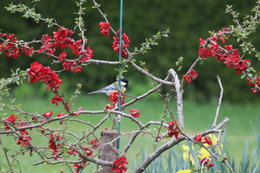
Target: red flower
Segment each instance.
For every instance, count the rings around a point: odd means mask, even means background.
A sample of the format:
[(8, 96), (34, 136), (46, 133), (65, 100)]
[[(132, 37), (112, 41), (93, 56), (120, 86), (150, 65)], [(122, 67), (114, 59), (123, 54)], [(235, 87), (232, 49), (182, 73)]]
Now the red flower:
[(140, 113), (138, 109), (134, 109), (133, 108), (129, 109), (131, 115), (135, 118), (140, 117)]
[(107, 36), (105, 37), (109, 37), (109, 33), (108, 33), (110, 29), (110, 27), (111, 27), (109, 23), (105, 22), (100, 22), (99, 25), (101, 31), (100, 32), (101, 34)]
[(22, 145), (20, 144), (27, 146), (32, 139), (32, 137), (28, 136), (19, 136), (17, 143), (17, 145)]
[(188, 74), (183, 76), (183, 79), (188, 83), (189, 83), (193, 80), (196, 79), (196, 76), (197, 78), (198, 74), (193, 68)]
[(22, 48), (22, 50), (24, 54), (25, 55), (31, 57), (32, 57), (32, 56), (34, 52), (34, 48), (32, 47), (28, 47), (30, 48)]
[(14, 48), (12, 49), (8, 49), (5, 53), (7, 57), (16, 59), (17, 58), (20, 56), (20, 53), (18, 48)]
[(71, 148), (68, 150), (68, 154), (71, 155), (75, 156), (75, 155), (79, 153), (73, 148)]
[(106, 105), (105, 106), (106, 109), (111, 109), (115, 108), (115, 105), (111, 104), (113, 105), (108, 104)]
[(93, 152), (89, 149), (91, 148), (85, 147), (84, 150), (85, 151), (87, 156), (93, 156)]
[(58, 90), (60, 88), (59, 84), (63, 82), (59, 77), (57, 73), (49, 67), (46, 67), (41, 64), (37, 62), (33, 62), (30, 66), (30, 70), (28, 71), (28, 75), (29, 73), (31, 79), (30, 82), (33, 83), (37, 81), (41, 81), (45, 82), (45, 83), (48, 87), (45, 89)]
[[(118, 91), (114, 92), (109, 95), (109, 100), (114, 104), (118, 103)], [(124, 93), (121, 92), (121, 104), (124, 104), (125, 97)]]
[(64, 69), (64, 70), (68, 71), (73, 69), (76, 65), (76, 62), (74, 60), (70, 60), (68, 61), (64, 61), (62, 65)]
[(76, 73), (78, 72), (82, 72), (82, 67), (78, 66), (73, 68), (72, 67), (72, 71)]
[(52, 104), (56, 104), (56, 106), (57, 106), (59, 102), (63, 101), (63, 97), (58, 96), (54, 96), (53, 98), (52, 96), (51, 102)]
[(65, 113), (60, 113), (56, 116), (59, 117), (65, 116)]
[(178, 126), (177, 121), (168, 121), (168, 137), (172, 137), (173, 135), (177, 140), (180, 132), (180, 130)]
[(127, 166), (126, 168), (125, 164), (128, 164), (126, 157), (119, 157), (118, 159), (114, 161), (113, 166), (111, 169), (113, 171), (117, 173), (120, 173), (128, 171), (127, 170)]
[(199, 134), (195, 137), (194, 136), (194, 140), (198, 142), (201, 142), (202, 140), (202, 136), (203, 135)]
[(53, 112), (51, 111), (47, 111), (46, 113), (42, 114), (44, 117), (48, 118), (52, 116)]
[(98, 140), (96, 138), (92, 140), (87, 144), (93, 145), (90, 147), (94, 149), (97, 148), (99, 145)]
[(58, 58), (60, 61), (64, 61), (65, 60), (67, 55), (66, 51), (63, 51), (63, 52), (59, 54)]
[(206, 144), (211, 145), (214, 143), (207, 137), (209, 136), (205, 136), (204, 139), (204, 143), (208, 143)]
[(12, 115), (14, 114), (10, 115), (9, 117), (5, 118), (4, 123), (5, 123), (4, 126), (6, 130), (9, 130), (10, 128), (8, 125), (8, 124), (13, 125), (17, 124), (16, 123), (16, 119), (19, 117)]
[[(127, 58), (129, 56), (127, 51), (126, 49), (130, 46), (129, 44), (130, 40), (128, 36), (124, 33), (123, 32), (122, 39), (122, 48), (121, 55), (123, 58)], [(120, 46), (119, 41), (119, 37), (113, 37), (114, 40), (112, 45), (114, 52), (119, 52), (119, 48)]]

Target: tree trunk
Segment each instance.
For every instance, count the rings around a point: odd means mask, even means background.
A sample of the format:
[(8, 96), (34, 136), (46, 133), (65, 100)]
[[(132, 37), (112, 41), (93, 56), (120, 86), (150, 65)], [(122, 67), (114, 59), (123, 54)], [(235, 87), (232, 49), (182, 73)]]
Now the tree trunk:
[[(119, 135), (120, 134), (116, 131), (109, 130), (105, 130), (101, 132), (102, 139), (101, 144), (102, 148), (102, 152), (101, 159), (107, 161), (112, 161), (112, 162), (116, 160), (118, 156), (117, 147), (116, 149), (118, 140), (116, 139)], [(115, 173), (111, 171), (111, 167), (107, 166), (102, 166), (102, 170), (97, 172), (98, 173)], [(109, 142), (114, 141), (111, 143)]]

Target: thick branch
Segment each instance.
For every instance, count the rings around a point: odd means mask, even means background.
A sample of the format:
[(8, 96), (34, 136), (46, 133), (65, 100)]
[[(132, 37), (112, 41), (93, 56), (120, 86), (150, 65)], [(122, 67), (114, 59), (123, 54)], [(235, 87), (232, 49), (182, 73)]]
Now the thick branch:
[(171, 75), (174, 82), (176, 94), (177, 106), (177, 112), (178, 120), (180, 128), (183, 128), (184, 127), (184, 123), (183, 108), (183, 102), (182, 98), (183, 99), (182, 95), (183, 93), (180, 83), (177, 73), (172, 69), (171, 69), (168, 71), (170, 75)]
[[(137, 170), (135, 170), (135, 173), (140, 173), (144, 171), (150, 164), (153, 161), (161, 155), (161, 154), (182, 141), (186, 139), (184, 138), (186, 137), (182, 136), (178, 139), (172, 139), (166, 143), (162, 145), (158, 148), (151, 154), (146, 158)], [(221, 128), (228, 120), (226, 117), (221, 123), (214, 128), (209, 130), (204, 131), (204, 132), (198, 134), (202, 134), (203, 136), (212, 133), (218, 133), (219, 131), (220, 130), (216, 128)], [(193, 138), (198, 135), (194, 135), (194, 136), (190, 138)]]

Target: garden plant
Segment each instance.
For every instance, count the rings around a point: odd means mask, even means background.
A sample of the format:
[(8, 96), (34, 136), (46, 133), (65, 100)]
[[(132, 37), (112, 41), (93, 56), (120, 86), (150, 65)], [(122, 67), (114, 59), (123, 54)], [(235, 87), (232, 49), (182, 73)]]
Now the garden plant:
[[(204, 65), (205, 61), (212, 58), (223, 64), (223, 68), (230, 68), (234, 71), (234, 75), (240, 75), (242, 80), (248, 84), (248, 90), (258, 95), (260, 91), (260, 78), (254, 65), (260, 61), (260, 54), (256, 46), (251, 43), (249, 37), (251, 33), (256, 32), (260, 22), (260, 1), (256, 1), (255, 7), (242, 18), (231, 6), (227, 6), (226, 10), (233, 18), (233, 23), (214, 32), (209, 32), (208, 38), (198, 38), (198, 54), (194, 56), (194, 61), (183, 75), (180, 70), (185, 62), (182, 58), (178, 58), (165, 73), (165, 76), (158, 76), (145, 66), (150, 62), (143, 62), (141, 57), (156, 46), (160, 47), (157, 41), (165, 39), (170, 36), (170, 30), (160, 31), (148, 38), (139, 47), (131, 48), (131, 39), (123, 28), (123, 4), (121, 0), (119, 28), (112, 26), (109, 19), (109, 11), (104, 12), (101, 5), (95, 0), (91, 1), (92, 7), (102, 18), (98, 26), (100, 37), (111, 41), (111, 48), (114, 52), (116, 57), (112, 62), (104, 57), (95, 57), (94, 49), (89, 43), (85, 17), (87, 2), (83, 0), (74, 1), (79, 10), (75, 14), (75, 28), (68, 28), (52, 18), (46, 18), (37, 11), (38, 0), (32, 0), (31, 2), (13, 1), (5, 9), (11, 13), (19, 13), (24, 17), (37, 23), (42, 22), (52, 32), (31, 40), (20, 40), (15, 33), (0, 30), (0, 58), (11, 58), (14, 64), (18, 58), (31, 58), (31, 62), (26, 70), (18, 67), (9, 76), (0, 79), (0, 99), (1, 119), (0, 123), (1, 157), (0, 167), (7, 172), (23, 172), (23, 166), (19, 161), (25, 153), (39, 156), (31, 166), (46, 164), (54, 165), (59, 164), (65, 167), (58, 172), (102, 172), (106, 173), (113, 172), (119, 173), (124, 172), (151, 172), (160, 168), (162, 172), (168, 172), (164, 168), (166, 164), (171, 172), (185, 173), (198, 172), (239, 172), (233, 161), (224, 150), (223, 136), (225, 124), (229, 122), (229, 118), (219, 119), (219, 113), (221, 108), (224, 89), (220, 77), (216, 74), (215, 80), (219, 87), (219, 96), (215, 112), (211, 115), (214, 120), (211, 124), (204, 125), (209, 129), (190, 135), (185, 127), (185, 116), (183, 112), (183, 102), (184, 86), (200, 79), (197, 69)], [(114, 79), (118, 81), (127, 75), (130, 68), (136, 73), (144, 76), (149, 80), (153, 81), (153, 86), (142, 94), (137, 96), (132, 96), (121, 90), (110, 93), (107, 97), (107, 104), (98, 110), (94, 110), (90, 107), (84, 109), (84, 105), (75, 108), (74, 103), (79, 95), (88, 93), (81, 91), (81, 84), (75, 83), (75, 92), (71, 95), (62, 91), (63, 84), (62, 73), (76, 73), (80, 75), (82, 71), (87, 71), (89, 66), (98, 66), (96, 65), (109, 66), (112, 72), (115, 68), (118, 74)], [(53, 95), (49, 103), (58, 106), (60, 111), (57, 115), (51, 110), (44, 112), (27, 112), (16, 100), (12, 95), (12, 87), (19, 87), (27, 82), (34, 87), (38, 82), (44, 84), (47, 91)], [(138, 118), (143, 115), (141, 110), (136, 109), (134, 104), (156, 93), (162, 98), (164, 111), (158, 121), (141, 122)], [(148, 135), (151, 141), (143, 141), (147, 145), (159, 144), (152, 152), (142, 154), (143, 160), (131, 167), (135, 163), (127, 157), (134, 154), (129, 152), (140, 135)], [(251, 165), (245, 161), (241, 172), (260, 172), (259, 163), (259, 148), (255, 152), (254, 161)], [(179, 156), (171, 151), (166, 163), (160, 161), (162, 155), (179, 144), (183, 144), (183, 153)], [(135, 128), (128, 131), (121, 131), (121, 119), (128, 119), (127, 123), (132, 123)], [(9, 150), (2, 144), (2, 140), (9, 140), (20, 148), (14, 152)], [(236, 47), (229, 43), (229, 38), (235, 38), (237, 42)], [(74, 123), (79, 124), (82, 129), (78, 130), (70, 125)], [(99, 121), (95, 123), (90, 122), (93, 116), (98, 117)], [(127, 136), (127, 142), (123, 144), (120, 139)], [(90, 121), (79, 119), (84, 116), (88, 116)], [(174, 161), (170, 157), (180, 158)], [(174, 169), (168, 165), (177, 165)], [(37, 137), (42, 141), (33, 140)], [(123, 87), (119, 83), (119, 88)], [(161, 164), (156, 166), (155, 163)]]

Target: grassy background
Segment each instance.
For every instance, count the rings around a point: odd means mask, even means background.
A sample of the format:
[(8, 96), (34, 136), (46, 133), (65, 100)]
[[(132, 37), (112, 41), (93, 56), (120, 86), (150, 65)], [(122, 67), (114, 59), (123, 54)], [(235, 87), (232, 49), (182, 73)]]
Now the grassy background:
[[(227, 116), (231, 121), (225, 126), (227, 139), (226, 145), (231, 155), (239, 160), (242, 154), (242, 150), (247, 142), (249, 142), (249, 148), (251, 153), (256, 144), (255, 134), (253, 129), (260, 130), (260, 122), (259, 118), (260, 112), (260, 108), (257, 103), (253, 104), (231, 104), (224, 102), (221, 108), (220, 113), (219, 122)], [(184, 103), (185, 127), (184, 131), (194, 134), (207, 129), (212, 124), (215, 113), (217, 102), (212, 102), (204, 104), (199, 104), (191, 100), (185, 100)], [(139, 109), (141, 113), (141, 117), (139, 119), (143, 122), (147, 122), (150, 120), (160, 120), (160, 116), (163, 112), (163, 101), (154, 95), (149, 99), (145, 99), (131, 106), (131, 107)], [(18, 99), (16, 103), (21, 103), (22, 107), (25, 111), (43, 113), (49, 110), (53, 110), (55, 114), (62, 112), (62, 106), (54, 106), (50, 104), (50, 99), (45, 99), (38, 97), (30, 97), (26, 99)], [(19, 160), (25, 173), (29, 172), (48, 173), (58, 173), (60, 169), (65, 169), (65, 172), (70, 172), (65, 168), (58, 165), (40, 165), (32, 168), (31, 164), (40, 160), (39, 156), (33, 155), (32, 157), (27, 154), (24, 157), (20, 156)], [(89, 96), (82, 93), (75, 102), (74, 108), (75, 112), (79, 107), (83, 107), (88, 110), (98, 110), (103, 109), (104, 105), (108, 103), (106, 95), (93, 95)], [(146, 135), (140, 135), (137, 141), (129, 151), (128, 156), (130, 165), (135, 160), (140, 160), (140, 157), (136, 157), (140, 152), (141, 148), (151, 152), (154, 146), (160, 144), (155, 144), (153, 140)], [(13, 138), (9, 137), (1, 136), (1, 140), (3, 144), (13, 150), (18, 149)], [(105, 115), (80, 115), (80, 119), (94, 123), (97, 123)], [(68, 126), (70, 130), (76, 133), (80, 133), (86, 130), (87, 126), (71, 122)], [(33, 144), (47, 145), (48, 140), (43, 136), (30, 132), (33, 135)], [(122, 132), (133, 130), (136, 126), (126, 119), (122, 119)], [(127, 143), (129, 136), (124, 136), (121, 140), (121, 148)], [(47, 126), (55, 127), (55, 129), (62, 128), (58, 123), (53, 123)], [(106, 127), (111, 127), (111, 122), (107, 122), (102, 126), (101, 130)], [(172, 109), (176, 111), (174, 101), (172, 101)], [(1, 161), (3, 161), (3, 157), (1, 157)], [(126, 108), (127, 113), (129, 108)], [(97, 131), (98, 136), (100, 131)], [(2, 111), (1, 114), (5, 114)], [(86, 171), (88, 172), (92, 169), (91, 169)]]

